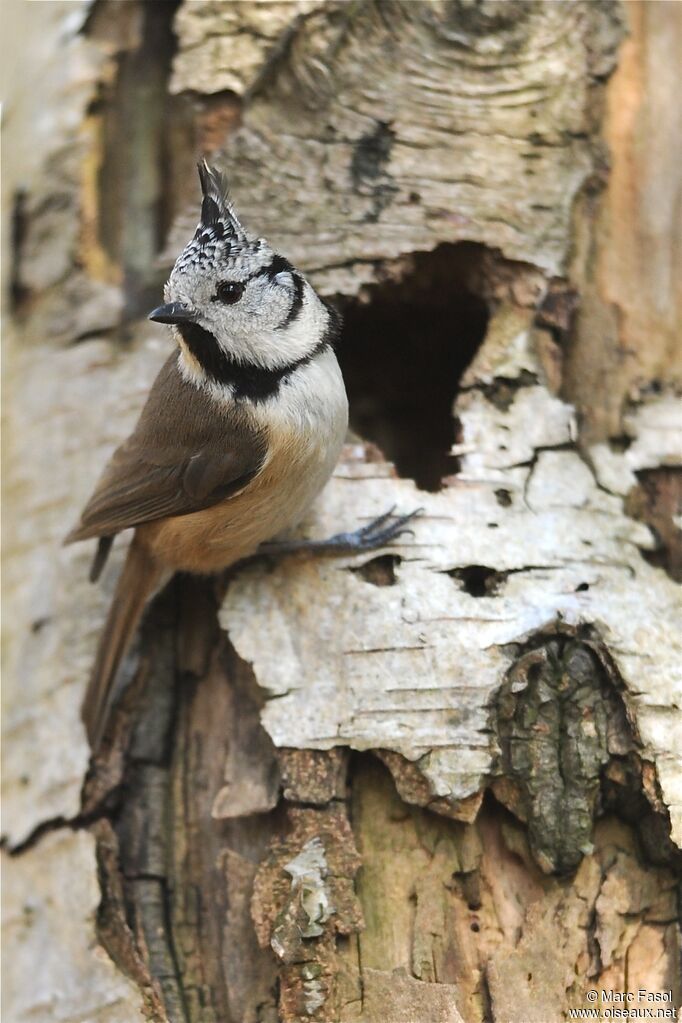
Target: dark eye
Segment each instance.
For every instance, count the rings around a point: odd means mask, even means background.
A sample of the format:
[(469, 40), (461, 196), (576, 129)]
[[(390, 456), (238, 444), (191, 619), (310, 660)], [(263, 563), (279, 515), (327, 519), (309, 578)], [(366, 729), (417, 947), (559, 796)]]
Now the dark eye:
[(231, 281), (224, 281), (217, 284), (216, 294), (216, 298), (224, 304), (234, 304), (240, 300), (244, 290), (244, 284), (239, 282)]

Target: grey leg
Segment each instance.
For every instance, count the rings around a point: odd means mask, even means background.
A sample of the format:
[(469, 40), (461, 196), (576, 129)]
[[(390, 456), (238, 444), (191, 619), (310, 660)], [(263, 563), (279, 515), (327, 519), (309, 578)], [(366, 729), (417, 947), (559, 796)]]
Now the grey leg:
[(394, 517), (394, 507), (387, 512), (373, 520), (367, 525), (353, 532), (343, 532), (321, 541), (309, 540), (275, 541), (262, 544), (255, 555), (286, 554), (305, 551), (314, 554), (349, 554), (370, 551), (389, 545), (400, 536), (411, 531), (408, 527), (409, 523), (422, 512), (422, 507), (408, 514)]

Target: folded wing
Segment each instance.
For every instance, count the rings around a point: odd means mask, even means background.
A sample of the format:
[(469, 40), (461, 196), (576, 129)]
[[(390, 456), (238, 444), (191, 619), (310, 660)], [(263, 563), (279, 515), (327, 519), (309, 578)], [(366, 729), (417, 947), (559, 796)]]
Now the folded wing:
[(187, 514), (207, 508), (241, 491), (260, 471), (266, 457), (267, 439), (238, 403), (221, 404), (183, 379), (179, 371), (175, 351), (157, 377), (133, 434), (114, 453), (81, 516), (80, 522), (67, 536), (66, 543), (94, 537), (108, 537), (124, 529), (161, 518)]

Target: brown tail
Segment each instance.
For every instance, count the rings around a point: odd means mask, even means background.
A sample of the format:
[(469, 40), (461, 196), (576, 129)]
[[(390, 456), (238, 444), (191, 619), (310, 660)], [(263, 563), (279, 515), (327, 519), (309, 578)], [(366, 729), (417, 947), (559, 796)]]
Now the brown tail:
[(113, 687), (120, 664), (130, 645), (148, 599), (156, 588), (162, 576), (162, 570), (140, 543), (134, 537), (119, 579), (105, 625), (101, 634), (96, 657), (83, 703), (81, 713), (92, 750), (96, 753), (104, 734), (109, 715)]

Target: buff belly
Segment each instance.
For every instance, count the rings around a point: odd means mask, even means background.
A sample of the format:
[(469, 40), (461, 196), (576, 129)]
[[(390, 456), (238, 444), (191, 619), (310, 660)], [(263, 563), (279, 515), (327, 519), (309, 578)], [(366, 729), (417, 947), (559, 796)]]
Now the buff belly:
[(183, 516), (172, 517), (143, 525), (137, 528), (137, 538), (164, 567), (172, 570), (203, 574), (214, 573), (254, 553), (259, 545), (293, 528), (304, 516), (310, 505), (327, 481), (337, 461), (346, 427), (336, 429), (333, 439), (305, 438), (278, 444), (261, 472), (243, 491), (208, 509)]

